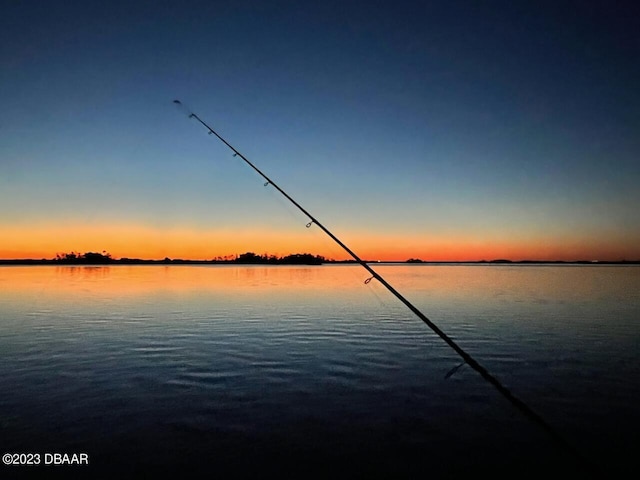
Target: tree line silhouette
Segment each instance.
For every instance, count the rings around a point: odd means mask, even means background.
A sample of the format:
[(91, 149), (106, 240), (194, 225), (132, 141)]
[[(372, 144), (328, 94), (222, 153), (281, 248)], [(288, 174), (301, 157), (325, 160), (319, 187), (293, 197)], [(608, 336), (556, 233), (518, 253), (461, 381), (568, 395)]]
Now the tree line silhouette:
[(56, 254), (55, 263), (74, 264), (104, 264), (113, 263), (117, 260), (113, 259), (110, 254), (105, 251), (101, 253), (89, 252), (82, 254), (73, 251), (69, 253)]
[[(282, 257), (266, 254), (260, 255), (253, 252), (247, 252), (237, 255), (220, 256), (207, 260), (172, 259), (167, 257), (161, 260), (150, 260), (126, 257), (118, 259), (113, 258), (111, 254), (103, 250), (102, 253), (94, 252), (79, 253), (74, 251), (67, 253), (59, 253), (52, 259), (18, 259), (12, 260), (0, 259), (0, 265), (79, 265), (140, 264), (225, 264), (300, 265), (343, 264), (355, 263), (355, 260), (340, 260), (328, 259), (323, 256), (306, 253), (290, 254)], [(640, 260), (601, 261), (577, 260), (573, 261), (551, 260), (542, 261), (538, 260), (519, 260), (515, 261), (504, 259), (469, 261), (427, 261), (417, 258), (411, 258), (404, 261), (386, 262), (390, 263), (429, 264), (473, 263), (478, 264), (592, 264), (596, 263), (605, 264), (640, 264)], [(364, 260), (368, 263), (378, 263), (368, 260)]]
[(280, 257), (275, 255), (264, 254), (260, 255), (253, 252), (248, 252), (233, 256), (217, 257), (210, 260), (195, 260), (173, 259), (166, 257), (162, 260), (148, 260), (133, 258), (126, 258), (114, 259), (108, 252), (104, 251), (102, 253), (92, 252), (80, 253), (73, 251), (68, 253), (58, 253), (55, 258), (50, 261), (44, 260), (38, 262), (71, 265), (90, 264), (169, 264), (206, 263), (219, 264), (267, 264), (272, 265), (281, 264), (322, 265), (320, 264), (331, 262), (323, 256), (306, 253), (300, 253), (292, 254)]

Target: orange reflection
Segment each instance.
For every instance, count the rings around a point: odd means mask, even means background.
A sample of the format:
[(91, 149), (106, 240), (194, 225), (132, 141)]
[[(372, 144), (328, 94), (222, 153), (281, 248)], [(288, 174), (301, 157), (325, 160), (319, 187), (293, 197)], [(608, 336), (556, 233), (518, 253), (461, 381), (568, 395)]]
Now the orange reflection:
[(212, 294), (235, 295), (239, 293), (261, 296), (275, 294), (289, 296), (292, 286), (299, 291), (312, 291), (320, 295), (326, 290), (332, 290), (341, 285), (353, 284), (353, 274), (344, 276), (344, 272), (363, 267), (348, 265), (319, 267), (301, 266), (171, 265), (55, 266), (57, 265), (41, 266), (0, 266), (0, 292), (4, 295), (14, 296), (29, 292), (38, 296), (64, 299), (84, 297), (103, 296), (119, 299), (149, 295)]
[[(401, 306), (379, 282), (362, 283), (368, 274), (358, 265), (294, 266), (236, 266), (218, 265), (196, 266), (121, 266), (102, 267), (77, 266), (71, 267), (47, 266), (0, 266), (0, 300), (40, 306), (51, 304), (79, 305), (102, 304), (106, 301), (117, 311), (125, 302), (143, 300), (153, 309), (169, 300), (191, 306), (207, 304), (212, 307), (229, 301), (240, 308), (250, 305), (281, 307), (312, 304), (322, 306), (327, 302), (359, 303), (364, 308), (378, 308), (380, 303)], [(438, 302), (449, 308), (460, 302), (473, 305), (489, 302), (499, 302), (503, 298), (527, 298), (542, 302), (559, 301), (582, 298), (584, 302), (598, 301), (605, 296), (620, 296), (621, 301), (640, 287), (640, 268), (612, 266), (540, 266), (478, 265), (437, 266), (429, 265), (382, 265), (373, 268), (418, 307), (435, 308)]]

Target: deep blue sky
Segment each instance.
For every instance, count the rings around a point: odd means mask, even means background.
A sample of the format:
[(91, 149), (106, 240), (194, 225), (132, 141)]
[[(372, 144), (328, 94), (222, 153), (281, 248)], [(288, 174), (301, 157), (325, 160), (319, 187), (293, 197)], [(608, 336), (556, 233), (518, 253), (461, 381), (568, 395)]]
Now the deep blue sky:
[[(170, 103), (178, 97), (366, 257), (479, 258), (640, 258), (640, 43), (639, 6), (623, 2), (92, 2), (3, 1), (0, 19), (0, 204), (0, 257), (54, 255), (57, 249), (108, 249), (116, 255), (214, 256), (261, 248), (280, 254), (318, 249), (318, 239), (303, 228), (306, 220), (287, 207), (256, 176)], [(130, 252), (122, 239), (95, 244), (106, 228), (131, 235)]]

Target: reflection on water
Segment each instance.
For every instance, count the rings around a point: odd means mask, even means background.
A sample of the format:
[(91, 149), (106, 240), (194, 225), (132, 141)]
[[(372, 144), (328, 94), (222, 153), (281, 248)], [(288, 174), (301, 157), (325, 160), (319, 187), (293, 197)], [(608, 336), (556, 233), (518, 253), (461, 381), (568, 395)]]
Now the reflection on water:
[[(89, 452), (93, 476), (196, 470), (210, 473), (246, 472), (249, 467), (308, 474), (311, 468), (330, 474), (379, 473), (398, 475), (427, 471), (435, 477), (485, 469), (493, 473), (518, 466), (528, 471), (546, 470), (559, 461), (570, 474), (575, 466), (470, 369), (463, 367), (447, 380), (444, 375), (460, 362), (452, 351), (375, 282), (364, 286), (365, 272), (354, 266), (291, 267), (285, 266), (111, 266), (103, 267), (0, 267), (0, 419), (2, 452), (52, 451)], [(479, 266), (380, 265), (375, 268), (419, 308), (561, 432), (572, 444), (608, 469), (637, 466), (634, 450), (639, 424), (640, 267), (595, 266)]]

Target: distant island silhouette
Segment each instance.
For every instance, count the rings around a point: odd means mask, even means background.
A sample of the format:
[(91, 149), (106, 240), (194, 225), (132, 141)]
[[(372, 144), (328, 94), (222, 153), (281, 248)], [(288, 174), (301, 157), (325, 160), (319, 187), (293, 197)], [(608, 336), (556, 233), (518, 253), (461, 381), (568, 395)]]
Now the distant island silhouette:
[(331, 261), (322, 256), (305, 253), (292, 254), (281, 257), (274, 255), (260, 255), (253, 252), (247, 252), (239, 255), (223, 257), (218, 257), (208, 260), (173, 259), (166, 257), (161, 260), (153, 260), (123, 257), (117, 260), (104, 250), (102, 253), (91, 252), (81, 253), (74, 252), (58, 254), (52, 259), (34, 259), (0, 260), (0, 264), (50, 264), (73, 265), (98, 265), (121, 264), (263, 264), (272, 265), (283, 264), (294, 265), (298, 264), (307, 265), (320, 265)]
[[(79, 253), (73, 251), (69, 253), (57, 254), (55, 258), (49, 259), (0, 259), (0, 265), (116, 265), (120, 264), (131, 265), (164, 264), (230, 264), (253, 265), (313, 265), (358, 263), (354, 260), (340, 260), (328, 259), (323, 256), (306, 253), (290, 254), (282, 257), (267, 254), (261, 255), (251, 252), (247, 252), (233, 256), (218, 257), (208, 260), (174, 259), (167, 257), (160, 260), (153, 260), (123, 257), (118, 259), (114, 258), (107, 251)], [(516, 261), (505, 259), (458, 261), (430, 261), (417, 258), (410, 258), (406, 260), (390, 261), (377, 261), (365, 260), (366, 263), (444, 264), (640, 264), (640, 260), (601, 261), (593, 260), (577, 260), (573, 261), (557, 260), (520, 260)]]

